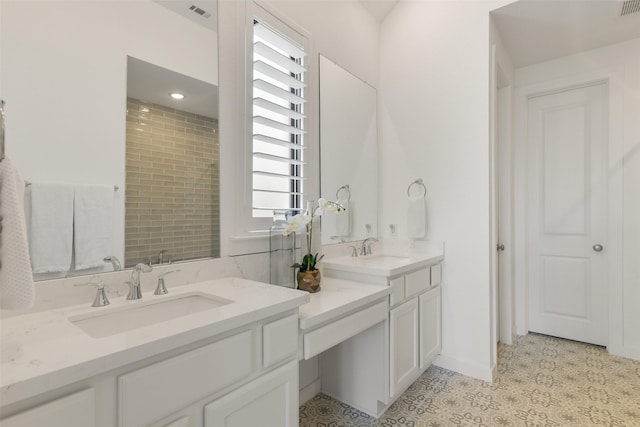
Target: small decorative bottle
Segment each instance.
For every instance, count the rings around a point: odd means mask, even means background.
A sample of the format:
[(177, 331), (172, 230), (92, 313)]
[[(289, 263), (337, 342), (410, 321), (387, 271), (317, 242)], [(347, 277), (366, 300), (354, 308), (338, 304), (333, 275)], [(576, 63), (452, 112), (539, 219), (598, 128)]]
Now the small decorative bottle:
[(270, 283), (275, 285), (293, 288), (295, 288), (295, 269), (291, 267), (295, 262), (294, 258), (295, 254), (295, 233), (291, 233), (289, 236), (285, 236), (284, 232), (287, 226), (287, 221), (290, 211), (274, 211), (274, 216), (273, 223), (270, 229)]

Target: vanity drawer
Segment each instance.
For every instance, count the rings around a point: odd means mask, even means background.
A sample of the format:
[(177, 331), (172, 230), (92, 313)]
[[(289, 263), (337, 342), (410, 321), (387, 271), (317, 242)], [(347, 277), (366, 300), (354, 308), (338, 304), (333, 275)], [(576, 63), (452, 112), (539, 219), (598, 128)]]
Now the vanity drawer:
[(438, 264), (431, 266), (430, 271), (431, 269), (431, 287), (434, 287), (441, 284), (442, 278), (441, 268), (441, 264)]
[(405, 277), (405, 296), (408, 298), (423, 291), (427, 290), (430, 286), (430, 268), (426, 268), (407, 274)]
[(248, 330), (186, 353), (121, 376), (118, 378), (119, 427), (133, 427), (144, 426), (163, 418), (187, 406), (197, 400), (212, 394), (250, 375), (255, 367), (255, 334), (253, 330)]
[(267, 368), (280, 362), (291, 356), (296, 355), (298, 348), (298, 315), (294, 314), (270, 323), (263, 326), (263, 367)]
[(351, 315), (335, 321), (325, 326), (305, 334), (303, 338), (303, 355), (306, 360), (361, 332), (378, 323), (387, 319), (388, 313), (388, 305), (386, 299), (385, 300)]
[(405, 297), (405, 277), (401, 276), (390, 280), (389, 284), (391, 291), (389, 297), (390, 305), (391, 307), (396, 305), (403, 301)]

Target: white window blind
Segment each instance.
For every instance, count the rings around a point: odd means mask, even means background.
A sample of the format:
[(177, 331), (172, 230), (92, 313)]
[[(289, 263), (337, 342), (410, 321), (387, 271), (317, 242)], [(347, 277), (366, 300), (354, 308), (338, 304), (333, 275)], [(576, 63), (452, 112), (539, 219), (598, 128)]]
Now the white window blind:
[(264, 217), (272, 217), (274, 210), (302, 209), (304, 155), (304, 105), (306, 101), (304, 60), (305, 54), (303, 47), (254, 19), (253, 34), (253, 98), (252, 169), (252, 214), (253, 218)]

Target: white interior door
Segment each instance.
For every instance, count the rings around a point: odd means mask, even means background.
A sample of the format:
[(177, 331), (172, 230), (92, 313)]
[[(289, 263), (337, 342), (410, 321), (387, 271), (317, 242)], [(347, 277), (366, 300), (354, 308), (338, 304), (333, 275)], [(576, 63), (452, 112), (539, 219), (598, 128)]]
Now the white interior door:
[(530, 98), (528, 102), (528, 123), (527, 127), (529, 174), (528, 186), (529, 270), (529, 330), (555, 336), (602, 345), (608, 344), (607, 253), (606, 244), (608, 116), (608, 84), (602, 83)]

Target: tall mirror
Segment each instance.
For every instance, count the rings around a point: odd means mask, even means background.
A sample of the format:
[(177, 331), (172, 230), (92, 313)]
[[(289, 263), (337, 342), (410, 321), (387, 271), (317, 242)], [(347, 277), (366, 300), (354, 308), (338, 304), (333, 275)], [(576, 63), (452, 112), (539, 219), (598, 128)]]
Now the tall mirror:
[(337, 201), (347, 208), (345, 212), (334, 215), (323, 215), (322, 220), (322, 244), (328, 244), (354, 241), (377, 236), (378, 223), (377, 210), (377, 187), (378, 174), (376, 112), (376, 89), (320, 54), (320, 140), (321, 162), (321, 197)]
[[(28, 183), (26, 199), (54, 185), (71, 188), (78, 200), (79, 186), (107, 186), (114, 190), (105, 202), (112, 214), (102, 215), (100, 249), (92, 245), (91, 231), (82, 242), (76, 206), (62, 215), (55, 206), (36, 203), (26, 209), (31, 219), (35, 213), (41, 220), (72, 224), (70, 239), (71, 258), (60, 268), (47, 272), (47, 262), (39, 265), (35, 280), (111, 271), (117, 264), (102, 261), (103, 257), (114, 256), (123, 267), (149, 261), (153, 263), (219, 256), (219, 198), (217, 1), (145, 0), (118, 2), (97, 0), (92, 2), (3, 0), (0, 5), (2, 60), (0, 64), (2, 97), (6, 101), (7, 121), (6, 151)], [(38, 247), (45, 253), (58, 253), (59, 239), (46, 234), (38, 239)], [(83, 244), (83, 254), (93, 252), (94, 262), (84, 269), (77, 264), (79, 242)], [(182, 101), (170, 98), (172, 92), (184, 94)], [(31, 243), (35, 233), (30, 229)]]

